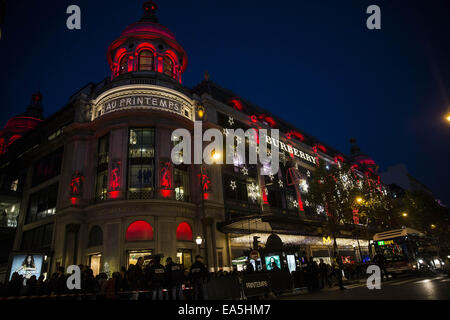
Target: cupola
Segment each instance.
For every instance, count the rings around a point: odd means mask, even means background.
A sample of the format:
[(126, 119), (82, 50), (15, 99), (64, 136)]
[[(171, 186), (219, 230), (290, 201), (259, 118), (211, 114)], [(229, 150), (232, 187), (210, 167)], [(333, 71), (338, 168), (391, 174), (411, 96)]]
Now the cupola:
[(133, 72), (146, 73), (150, 76), (157, 73), (162, 74), (181, 83), (181, 75), (185, 71), (187, 64), (187, 56), (185, 51), (178, 43), (173, 33), (167, 28), (159, 23), (156, 14), (157, 6), (153, 1), (148, 1), (143, 4), (144, 14), (139, 21), (128, 26), (122, 33), (109, 47), (107, 53), (107, 57), (111, 70), (111, 78), (113, 79), (121, 75)]

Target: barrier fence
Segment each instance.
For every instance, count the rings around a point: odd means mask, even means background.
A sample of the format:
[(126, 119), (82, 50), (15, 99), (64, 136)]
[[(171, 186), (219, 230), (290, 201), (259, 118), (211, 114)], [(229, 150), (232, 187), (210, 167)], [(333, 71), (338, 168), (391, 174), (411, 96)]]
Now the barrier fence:
[[(272, 292), (278, 294), (292, 292), (294, 288), (299, 288), (304, 286), (300, 271), (292, 273), (281, 271), (280, 272), (254, 273), (240, 276), (236, 275), (213, 278), (204, 285), (207, 292), (208, 300), (239, 300), (262, 297)], [(105, 299), (128, 300), (152, 300), (152, 290), (142, 290), (138, 291), (95, 293), (71, 293), (67, 294), (11, 297), (0, 298), (0, 300), (25, 300), (29, 299), (34, 300), (38, 299), (65, 300), (101, 300)], [(193, 300), (193, 287), (184, 287), (183, 291), (186, 300)], [(166, 301), (169, 297), (169, 293), (167, 289), (163, 289), (163, 295)]]

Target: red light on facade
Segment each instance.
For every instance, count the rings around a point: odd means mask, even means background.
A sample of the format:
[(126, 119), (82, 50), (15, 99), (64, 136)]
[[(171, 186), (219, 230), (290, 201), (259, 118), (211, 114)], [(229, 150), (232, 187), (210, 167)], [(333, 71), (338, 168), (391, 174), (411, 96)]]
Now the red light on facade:
[(178, 241), (193, 241), (193, 234), (191, 226), (186, 222), (181, 222), (178, 226), (176, 232), (176, 237)]
[(320, 144), (318, 146), (319, 150), (320, 150), (325, 153), (327, 152), (327, 151), (326, 147)]
[(209, 198), (209, 194), (208, 193), (204, 193), (203, 196), (204, 200), (208, 200)]
[(291, 131), (290, 134), (290, 135), (295, 137), (297, 139), (303, 142), (305, 139), (303, 135), (299, 132), (295, 131)]
[(163, 162), (161, 163), (160, 176), (160, 189), (165, 190), (171, 190), (172, 188), (172, 178), (171, 171), (172, 173), (171, 167), (171, 163), (169, 162)]
[(255, 115), (251, 115), (250, 118), (253, 123), (256, 123), (258, 121), (256, 116)]
[(121, 171), (120, 167), (121, 163), (120, 161), (114, 161), (112, 164), (111, 173), (110, 171), (109, 190), (109, 197), (112, 199), (116, 199), (118, 198), (120, 194), (121, 184)]
[(268, 195), (265, 191), (265, 189), (263, 189), (262, 193), (263, 203), (265, 204), (269, 204), (268, 199)]
[(129, 241), (149, 241), (153, 240), (153, 228), (148, 222), (140, 220), (132, 223), (128, 228), (126, 232), (126, 240)]
[(265, 117), (264, 119), (271, 127), (275, 127), (276, 125), (276, 124), (275, 120), (271, 117)]
[(334, 162), (336, 163), (340, 162), (343, 163), (344, 161), (344, 157), (341, 155), (336, 155), (334, 158)]
[(72, 197), (71, 196), (70, 201), (72, 205), (76, 205), (78, 202), (78, 198), (74, 197)]
[(160, 190), (161, 194), (164, 198), (169, 198), (171, 195), (172, 191), (170, 190)]
[(109, 198), (111, 199), (115, 199), (119, 198), (120, 192), (121, 191), (110, 191), (109, 194)]
[(72, 197), (75, 197), (81, 195), (84, 179), (84, 177), (80, 172), (76, 171), (75, 172), (72, 176), (71, 182), (70, 185), (70, 193)]
[(244, 110), (244, 106), (243, 106), (242, 102), (237, 99), (234, 99), (230, 100), (229, 104), (235, 109), (242, 112)]
[(358, 214), (359, 210), (358, 209), (354, 209), (353, 212), (353, 220), (354, 224), (359, 224), (359, 212)]

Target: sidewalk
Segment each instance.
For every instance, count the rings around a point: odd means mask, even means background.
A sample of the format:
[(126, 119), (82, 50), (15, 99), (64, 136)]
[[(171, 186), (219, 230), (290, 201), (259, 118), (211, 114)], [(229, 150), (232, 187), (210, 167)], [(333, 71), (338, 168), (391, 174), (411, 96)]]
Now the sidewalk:
[[(284, 294), (278, 294), (277, 297), (287, 297), (299, 295), (303, 295), (311, 293), (312, 292), (309, 292), (307, 287), (300, 287), (302, 288), (297, 288), (292, 290), (292, 292), (282, 293)], [(344, 280), (343, 283), (344, 287), (350, 286), (358, 284), (365, 284), (367, 280), (367, 279), (363, 278), (362, 279), (350, 280)], [(332, 288), (327, 286), (319, 291), (315, 291), (314, 293), (317, 293), (330, 291), (339, 290), (339, 288), (337, 284), (333, 284)], [(387, 281), (391, 281), (395, 279), (390, 274), (389, 277)]]

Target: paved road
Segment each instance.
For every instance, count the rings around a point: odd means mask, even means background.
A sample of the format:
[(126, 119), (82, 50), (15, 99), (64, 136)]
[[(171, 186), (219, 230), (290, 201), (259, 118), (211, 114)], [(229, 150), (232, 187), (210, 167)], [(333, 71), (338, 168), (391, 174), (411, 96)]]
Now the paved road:
[(295, 296), (281, 298), (280, 300), (370, 300), (450, 300), (450, 277), (446, 276), (433, 276), (429, 277), (414, 277), (400, 278), (393, 280), (382, 282), (380, 290), (369, 290), (365, 283), (361, 284), (355, 284), (346, 286), (347, 290), (341, 290), (337, 288), (326, 289), (319, 292), (302, 294)]

